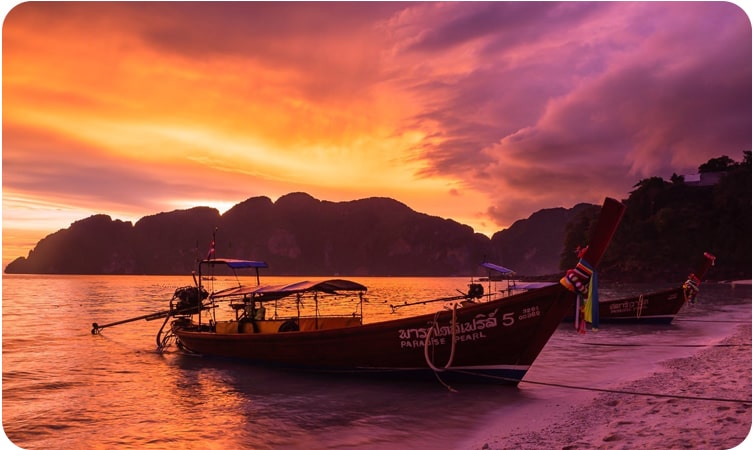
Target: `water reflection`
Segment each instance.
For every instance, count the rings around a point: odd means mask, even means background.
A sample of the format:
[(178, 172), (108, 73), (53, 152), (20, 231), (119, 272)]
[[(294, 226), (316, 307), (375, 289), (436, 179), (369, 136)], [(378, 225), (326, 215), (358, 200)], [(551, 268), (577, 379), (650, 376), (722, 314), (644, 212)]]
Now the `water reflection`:
[[(455, 386), (459, 392), (453, 394), (437, 383), (383, 382), (360, 378), (315, 376), (178, 353), (174, 347), (167, 354), (156, 353), (154, 337), (161, 323), (140, 321), (106, 329), (101, 335), (90, 335), (91, 321), (105, 323), (164, 309), (175, 288), (189, 283), (187, 277), (4, 276), (3, 281), (3, 429), (22, 448), (263, 448), (464, 448), (464, 442), (484, 429), (493, 420), (515, 421), (543, 405), (570, 404), (588, 397), (582, 392), (524, 382), (525, 380), (606, 387), (649, 373), (662, 361), (697, 351), (677, 344), (713, 344), (739, 321), (750, 321), (750, 289), (704, 283), (698, 305), (683, 309), (675, 322), (668, 326), (603, 326), (600, 332), (577, 335), (570, 324), (563, 324), (552, 337), (520, 386)], [(369, 287), (366, 320), (388, 319), (420, 312), (420, 308), (392, 314), (388, 304), (447, 296), (466, 287), (467, 279), (356, 279)], [(640, 344), (640, 351), (635, 347), (599, 344)], [(619, 286), (612, 293), (626, 292), (629, 287)], [(654, 286), (635, 286), (639, 293)]]
[(234, 416), (243, 418), (230, 433), (237, 439), (256, 445), (309, 446), (313, 443), (322, 448), (357, 445), (394, 447), (396, 442), (405, 443), (415, 442), (419, 447), (431, 444), (442, 447), (473, 429), (501, 404), (519, 402), (521, 397), (518, 390), (503, 386), (471, 387), (463, 386), (460, 393), (451, 393), (439, 384), (406, 382), (388, 383), (366, 378), (294, 373), (217, 359), (176, 354), (165, 356), (177, 371), (176, 396), (192, 398), (178, 403), (188, 408), (198, 407), (223, 417)]

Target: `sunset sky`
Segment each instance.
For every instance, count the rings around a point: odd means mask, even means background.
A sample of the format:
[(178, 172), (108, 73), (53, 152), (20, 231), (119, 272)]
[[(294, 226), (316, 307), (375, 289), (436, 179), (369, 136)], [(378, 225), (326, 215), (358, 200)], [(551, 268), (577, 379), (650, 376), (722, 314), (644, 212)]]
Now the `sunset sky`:
[(696, 173), (699, 164), (724, 154), (739, 162), (751, 146), (751, 24), (746, 12), (730, 2), (607, 3), (398, 3), (180, 3), (20, 3), (6, 13), (2, 35), (2, 173), (3, 265), (31, 250), (40, 238), (98, 212), (133, 222), (146, 215), (204, 205), (224, 210), (250, 197), (267, 196), (274, 200), (287, 193), (304, 191), (321, 200), (344, 201), (377, 196), (397, 199), (415, 210), (464, 223), (489, 236), (540, 209), (587, 202), (600, 204), (605, 196), (626, 199), (636, 183), (646, 177)]

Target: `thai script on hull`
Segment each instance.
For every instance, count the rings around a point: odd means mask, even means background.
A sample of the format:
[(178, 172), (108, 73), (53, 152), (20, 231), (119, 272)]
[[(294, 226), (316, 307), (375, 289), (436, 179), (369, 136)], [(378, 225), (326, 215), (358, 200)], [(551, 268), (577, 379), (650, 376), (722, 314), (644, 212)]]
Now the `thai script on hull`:
[[(455, 341), (460, 342), (482, 339), (487, 337), (484, 331), (501, 326), (508, 327), (514, 325), (516, 321), (538, 317), (542, 314), (537, 306), (525, 308), (519, 312), (511, 312), (503, 314), (498, 321), (498, 309), (486, 314), (478, 314), (471, 320), (458, 322), (455, 326)], [(421, 327), (398, 330), (401, 348), (415, 348), (425, 346), (427, 334), (430, 328), (434, 329), (429, 344), (434, 346), (448, 344), (453, 333), (451, 322), (441, 325), (435, 323), (425, 327)]]

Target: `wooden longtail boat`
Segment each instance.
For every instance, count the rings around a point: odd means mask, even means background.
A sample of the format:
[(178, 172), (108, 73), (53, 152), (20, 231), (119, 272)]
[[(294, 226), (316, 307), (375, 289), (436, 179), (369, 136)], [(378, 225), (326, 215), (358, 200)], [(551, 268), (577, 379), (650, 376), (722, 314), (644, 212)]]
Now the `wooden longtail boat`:
[[(275, 286), (258, 284), (258, 269), (267, 266), (263, 262), (223, 259), (208, 259), (200, 262), (195, 286), (178, 289), (168, 311), (104, 325), (93, 324), (92, 334), (99, 333), (103, 328), (132, 320), (166, 318), (156, 338), (159, 350), (173, 341), (183, 350), (204, 355), (241, 359), (255, 363), (307, 371), (331, 373), (360, 373), (396, 376), (402, 378), (428, 377), (433, 380), (440, 373), (443, 380), (449, 382), (490, 382), (518, 384), (568, 312), (572, 310), (577, 290), (587, 288), (590, 274), (603, 255), (624, 213), (624, 204), (607, 197), (587, 251), (575, 269), (569, 271), (558, 284), (494, 300), (478, 302), (479, 292), (472, 289), (450, 307), (428, 314), (364, 324), (361, 307), (347, 316), (322, 316), (318, 310), (327, 303), (351, 294), (356, 296), (360, 306), (367, 288), (359, 283), (340, 279)], [(216, 292), (207, 292), (201, 282), (204, 270), (218, 265), (234, 268), (256, 268), (257, 286), (239, 286)], [(226, 301), (236, 315), (229, 320), (216, 320), (216, 306)], [(315, 310), (313, 315), (302, 315), (303, 298), (311, 299), (304, 303)], [(279, 314), (288, 304), (287, 315)]]
[(703, 254), (703, 261), (695, 271), (690, 274), (687, 281), (681, 286), (625, 298), (599, 301), (599, 322), (604, 323), (655, 323), (670, 324), (682, 307), (687, 303), (694, 304), (699, 290), (699, 286), (709, 269), (714, 263), (715, 257), (708, 252)]
[[(701, 281), (705, 278), (708, 269), (713, 265), (716, 257), (706, 251), (703, 260), (696, 271), (692, 272), (682, 286), (661, 290), (629, 297), (603, 300), (598, 300), (598, 323), (638, 324), (644, 323), (667, 324), (671, 323), (683, 305), (695, 303)], [(537, 282), (533, 283), (516, 283), (515, 289), (527, 290), (555, 284), (551, 282)], [(565, 322), (573, 322), (575, 317), (571, 314), (567, 314), (564, 319)]]

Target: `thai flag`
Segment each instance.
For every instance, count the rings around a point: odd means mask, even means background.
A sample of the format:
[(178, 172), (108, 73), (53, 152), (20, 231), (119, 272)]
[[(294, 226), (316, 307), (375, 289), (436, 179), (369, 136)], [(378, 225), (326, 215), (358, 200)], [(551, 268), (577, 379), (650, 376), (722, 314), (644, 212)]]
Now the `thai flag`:
[(212, 259), (213, 256), (214, 258), (215, 250), (215, 240), (213, 239), (210, 245), (210, 248), (206, 257), (206, 260)]

